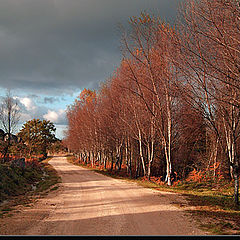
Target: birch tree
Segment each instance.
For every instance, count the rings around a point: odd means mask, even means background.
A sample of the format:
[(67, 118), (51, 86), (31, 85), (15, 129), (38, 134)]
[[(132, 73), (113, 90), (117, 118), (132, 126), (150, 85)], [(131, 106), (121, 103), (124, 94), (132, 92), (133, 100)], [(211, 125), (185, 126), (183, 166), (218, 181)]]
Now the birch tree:
[[(173, 29), (169, 26), (161, 21), (160, 19), (152, 17), (151, 16), (143, 12), (140, 18), (135, 17), (131, 18), (130, 25), (132, 29), (129, 35), (124, 34), (123, 38), (124, 54), (135, 60), (145, 68), (145, 81), (141, 82), (138, 78), (136, 72), (135, 73), (131, 67), (134, 79), (138, 87), (139, 97), (143, 99), (146, 107), (154, 117), (158, 123), (158, 133), (161, 138), (165, 153), (166, 165), (166, 177), (165, 181), (171, 186), (172, 160), (171, 152), (172, 144), (172, 113), (175, 97), (172, 90), (172, 87), (176, 77), (175, 69), (171, 61), (172, 55), (176, 53), (171, 44), (174, 33)], [(147, 88), (154, 96), (153, 102), (149, 103), (144, 94)], [(156, 116), (151, 109), (153, 105), (158, 113)], [(130, 68), (132, 63), (128, 61)]]
[(20, 109), (17, 103), (17, 102), (12, 96), (10, 91), (9, 90), (6, 94), (6, 96), (4, 97), (0, 106), (0, 125), (7, 134), (8, 138), (7, 143), (4, 149), (4, 158), (5, 160), (8, 154), (8, 151), (11, 145), (11, 136), (14, 132), (15, 131), (20, 118)]
[[(216, 146), (220, 142), (220, 138), (224, 137), (226, 142), (231, 175), (235, 182), (235, 187), (234, 196), (236, 204), (238, 204), (239, 160), (237, 154), (237, 148), (236, 143), (239, 136), (239, 122), (240, 80), (240, 43), (240, 14), (239, 1), (231, 0), (201, 0), (195, 1), (189, 0), (184, 3), (181, 12), (180, 36), (179, 45), (184, 56), (182, 63), (179, 66), (185, 76), (185, 83), (190, 85), (190, 91), (195, 97), (196, 103), (201, 109), (212, 130), (215, 131), (216, 139), (215, 137)], [(219, 129), (216, 119), (217, 115), (221, 119), (223, 128)]]

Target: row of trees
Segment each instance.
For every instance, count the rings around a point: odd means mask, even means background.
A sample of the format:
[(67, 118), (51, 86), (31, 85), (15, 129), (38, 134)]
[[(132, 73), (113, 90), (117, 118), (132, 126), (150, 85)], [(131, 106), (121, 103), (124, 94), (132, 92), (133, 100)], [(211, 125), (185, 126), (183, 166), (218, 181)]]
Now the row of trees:
[(93, 165), (100, 162), (106, 167), (121, 169), (122, 164), (126, 164), (127, 171), (132, 177), (145, 176), (163, 176), (169, 186), (178, 174), (178, 178), (184, 178), (194, 169), (213, 169), (211, 176), (213, 180), (217, 179), (220, 169), (224, 176), (234, 180), (235, 186), (235, 202), (238, 203), (239, 173), (240, 128), (239, 124), (240, 114), (240, 8), (238, 0), (186, 0), (179, 11), (178, 23), (173, 27), (164, 22), (158, 17), (151, 16), (143, 12), (140, 17), (132, 17), (129, 22), (129, 31), (124, 31), (122, 39), (122, 49), (123, 57), (120, 65), (112, 75), (102, 86), (98, 92), (85, 89), (69, 108), (67, 115), (69, 126), (65, 141), (66, 146), (72, 151), (79, 155), (82, 160)]

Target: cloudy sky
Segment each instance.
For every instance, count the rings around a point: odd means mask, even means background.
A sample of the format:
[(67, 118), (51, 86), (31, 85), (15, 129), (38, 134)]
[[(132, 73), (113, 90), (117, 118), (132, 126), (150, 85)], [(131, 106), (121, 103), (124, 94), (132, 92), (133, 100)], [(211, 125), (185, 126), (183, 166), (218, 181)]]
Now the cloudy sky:
[(130, 17), (139, 15), (144, 10), (157, 14), (169, 22), (174, 23), (177, 7), (181, 0), (0, 0), (0, 97), (5, 95), (6, 89), (10, 89), (13, 95), (17, 100), (22, 111), (21, 123), (33, 118), (48, 119), (56, 124), (58, 137), (62, 137), (62, 130), (66, 124), (65, 113), (66, 108), (84, 88), (97, 89), (100, 83), (105, 81), (119, 64), (121, 59), (120, 44), (120, 38), (121, 34), (118, 27), (119, 23), (125, 26)]

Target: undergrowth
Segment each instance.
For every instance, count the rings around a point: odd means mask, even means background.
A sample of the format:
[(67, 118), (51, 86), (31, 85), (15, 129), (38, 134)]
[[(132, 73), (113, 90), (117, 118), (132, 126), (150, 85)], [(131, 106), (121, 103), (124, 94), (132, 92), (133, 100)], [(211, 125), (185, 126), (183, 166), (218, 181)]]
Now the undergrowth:
[(9, 163), (5, 163), (0, 165), (0, 202), (1, 202), (7, 199), (12, 196), (15, 196), (23, 194), (31, 190), (34, 183), (41, 180), (41, 176), (43, 175), (43, 170), (41, 167), (34, 164), (26, 164), (26, 165), (25, 169), (22, 169), (16, 166), (11, 166)]
[[(22, 169), (16, 166), (13, 166), (9, 163), (0, 164), (0, 218), (11, 210), (13, 206), (21, 204), (24, 205), (31, 203), (31, 198), (36, 195), (42, 194), (44, 195), (49, 190), (56, 190), (58, 187), (57, 182), (58, 184), (61, 180), (56, 171), (48, 162), (52, 158), (48, 156), (48, 158), (42, 161), (32, 161), (26, 162), (26, 165), (24, 169)], [(11, 209), (7, 212), (6, 209)], [(2, 203), (6, 202), (6, 204)]]

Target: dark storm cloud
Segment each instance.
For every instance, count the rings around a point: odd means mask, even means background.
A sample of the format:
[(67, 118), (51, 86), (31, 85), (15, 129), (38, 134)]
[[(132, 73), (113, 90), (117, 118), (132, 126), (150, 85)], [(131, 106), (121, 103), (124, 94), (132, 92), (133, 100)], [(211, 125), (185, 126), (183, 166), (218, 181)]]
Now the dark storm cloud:
[(59, 102), (59, 99), (55, 97), (44, 97), (44, 101), (43, 99), (44, 104), (51, 103), (49, 104), (53, 104), (55, 102)]
[(156, 13), (172, 22), (176, 13), (176, 8), (180, 0), (85, 0), (0, 0), (0, 87), (16, 89), (37, 93), (43, 93), (52, 95), (62, 93), (60, 92), (70, 93), (85, 87), (92, 88), (97, 88), (99, 83), (109, 77), (121, 59), (121, 54), (119, 50), (120, 42), (120, 34), (117, 27), (119, 23), (125, 24), (131, 15), (139, 15), (141, 11), (145, 10)]

